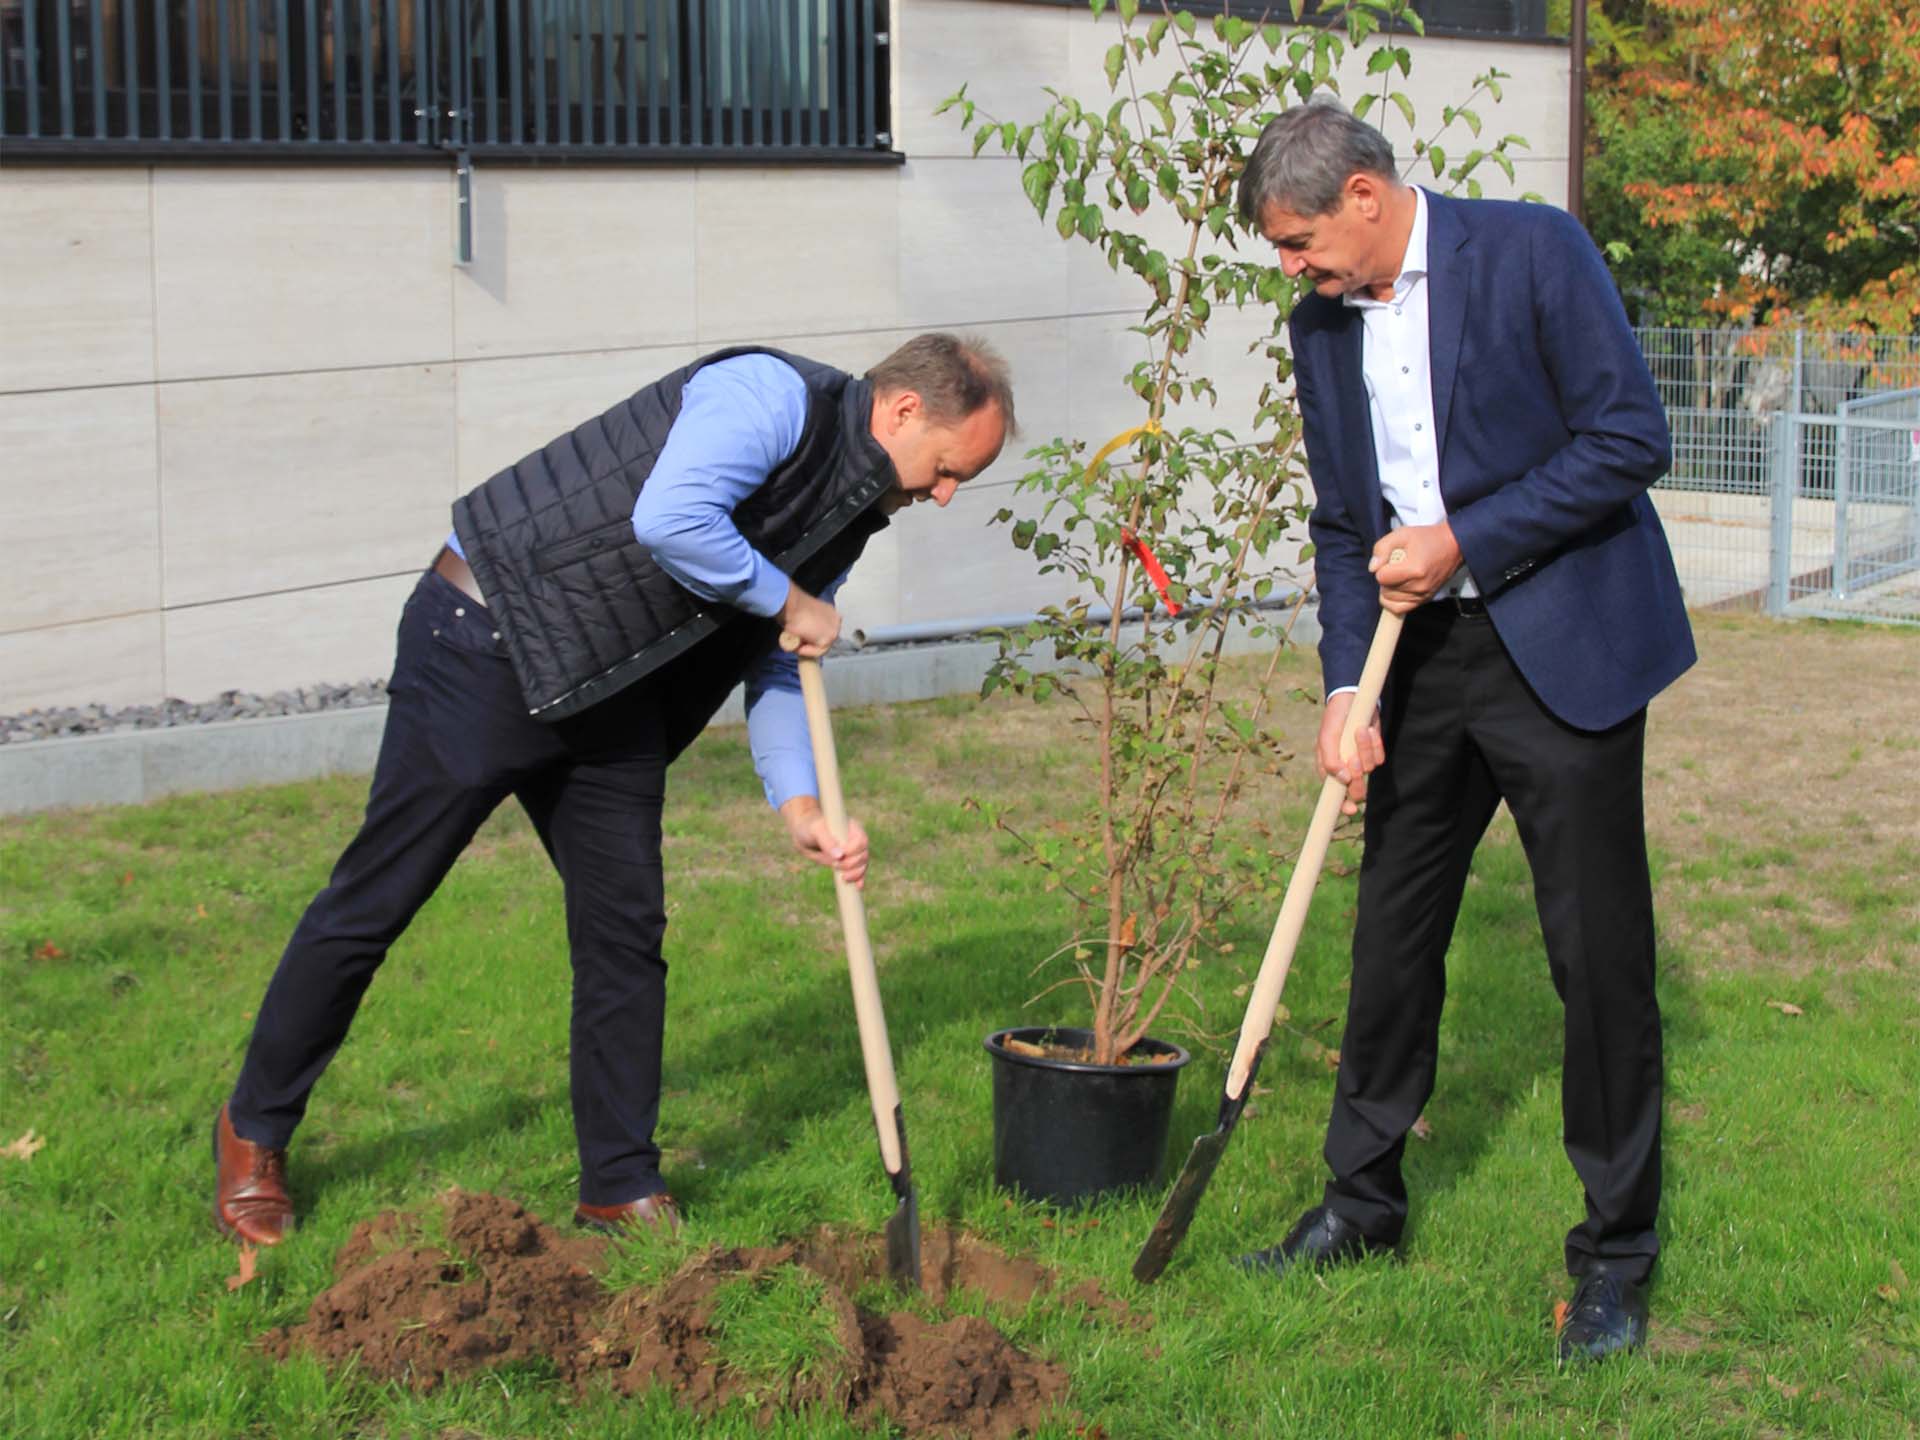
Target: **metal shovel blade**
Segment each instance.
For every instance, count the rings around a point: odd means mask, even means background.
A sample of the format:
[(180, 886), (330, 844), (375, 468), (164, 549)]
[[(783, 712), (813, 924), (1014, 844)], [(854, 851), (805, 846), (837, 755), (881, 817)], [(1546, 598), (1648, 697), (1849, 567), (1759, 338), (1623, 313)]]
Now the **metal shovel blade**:
[(1196, 1210), (1249, 1099), (1265, 1048), (1264, 1041), (1254, 1052), (1242, 1092), (1237, 1099), (1222, 1093), (1216, 1130), (1198, 1137), (1132, 1267), (1132, 1274), (1141, 1284), (1151, 1283), (1160, 1276), (1189, 1227)]
[(895, 1106), (894, 1121), (900, 1145), (901, 1163), (898, 1172), (889, 1172), (889, 1182), (900, 1203), (884, 1228), (889, 1279), (916, 1289), (922, 1289), (921, 1242), (917, 1195), (912, 1182), (901, 1108)]

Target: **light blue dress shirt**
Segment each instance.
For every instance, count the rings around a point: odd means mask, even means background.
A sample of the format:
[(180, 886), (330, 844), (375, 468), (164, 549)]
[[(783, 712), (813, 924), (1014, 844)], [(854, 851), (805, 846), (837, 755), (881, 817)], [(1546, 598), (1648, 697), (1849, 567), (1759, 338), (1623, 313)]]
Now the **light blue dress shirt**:
[[(699, 370), (683, 389), (681, 409), (633, 510), (634, 534), (672, 578), (694, 594), (767, 618), (777, 614), (786, 601), (790, 580), (744, 539), (731, 515), (798, 446), (808, 414), (808, 391), (798, 372), (773, 355), (753, 354), (716, 362)], [(750, 752), (770, 805), (776, 808), (793, 797), (818, 793), (795, 657), (775, 648), (743, 676)], [(819, 597), (831, 603), (845, 577), (843, 572)], [(449, 537), (448, 546), (461, 554), (457, 537)]]

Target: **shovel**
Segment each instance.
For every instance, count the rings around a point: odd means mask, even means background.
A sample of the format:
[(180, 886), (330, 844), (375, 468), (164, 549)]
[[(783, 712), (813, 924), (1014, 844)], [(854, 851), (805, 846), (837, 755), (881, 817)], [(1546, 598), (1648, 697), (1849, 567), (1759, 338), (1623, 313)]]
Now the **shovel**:
[[(884, 1228), (888, 1274), (895, 1282), (921, 1288), (920, 1233), (917, 1198), (911, 1179), (902, 1113), (861, 893), (836, 873), (835, 884), (848, 958), (856, 1015), (872, 1109), (884, 1167), (899, 1204)], [(803, 657), (797, 660), (823, 810), (833, 837), (845, 843), (848, 827), (820, 661)]]
[[(1186, 1231), (1246, 1105), (1275, 1018), (1280, 998), (1334, 829), (1338, 822), (1346, 786), (1331, 774), (1326, 778), (1251, 995), (1221, 1097), (1216, 1128), (1197, 1140), (1131, 1270), (1138, 1282), (1151, 1283), (1161, 1274)], [(1403, 623), (1402, 616), (1383, 609), (1341, 737), (1339, 754), (1348, 762), (1356, 755), (1356, 732), (1376, 707)]]

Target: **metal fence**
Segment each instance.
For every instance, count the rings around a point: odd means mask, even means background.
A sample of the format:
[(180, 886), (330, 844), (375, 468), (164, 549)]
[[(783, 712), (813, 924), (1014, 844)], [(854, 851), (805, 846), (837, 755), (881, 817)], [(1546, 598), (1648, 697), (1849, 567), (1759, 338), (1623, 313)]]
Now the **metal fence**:
[(1667, 409), (1674, 442), (1673, 469), (1654, 491), (1689, 601), (1698, 607), (1761, 609), (1769, 613), (1920, 623), (1920, 336), (1884, 336), (1796, 331), (1647, 329), (1636, 332)]
[(886, 0), (0, 0), (0, 148), (8, 157), (415, 158), (454, 152), (485, 158), (889, 158)]

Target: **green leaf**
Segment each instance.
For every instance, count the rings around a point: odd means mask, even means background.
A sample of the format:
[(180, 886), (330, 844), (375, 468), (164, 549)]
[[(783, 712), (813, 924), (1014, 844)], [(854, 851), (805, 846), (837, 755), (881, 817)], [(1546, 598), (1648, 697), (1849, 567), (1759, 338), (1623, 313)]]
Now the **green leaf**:
[(1230, 221), (1230, 209), (1225, 203), (1214, 205), (1207, 213), (1206, 222), (1210, 233), (1217, 239), (1223, 232)]
[(1461, 109), (1458, 113), (1460, 118), (1466, 122), (1472, 134), (1477, 137), (1481, 134), (1482, 122), (1476, 112), (1466, 109)]
[(1179, 11), (1174, 14), (1173, 19), (1176, 26), (1186, 38), (1192, 39), (1196, 32), (1196, 18), (1188, 11)]
[(1024, 168), (1022, 179), (1023, 188), (1029, 200), (1041, 216), (1045, 215), (1055, 175), (1053, 167), (1045, 161), (1034, 161)]
[(1355, 118), (1363, 119), (1370, 111), (1378, 97), (1370, 92), (1362, 95), (1357, 99), (1352, 108), (1352, 112)]
[(1056, 535), (1049, 533), (1043, 533), (1035, 536), (1032, 548), (1033, 554), (1037, 560), (1045, 560), (1058, 546), (1059, 540)]
[(1017, 522), (1010, 535), (1015, 546), (1023, 550), (1030, 548), (1037, 532), (1037, 522), (1030, 519)]
[(1409, 98), (1403, 92), (1395, 91), (1388, 97), (1399, 110), (1406, 124), (1411, 127), (1416, 123), (1414, 106)]
[(1147, 33), (1146, 42), (1150, 50), (1156, 55), (1171, 22), (1167, 17), (1163, 16), (1153, 22)]
[(1117, 9), (1123, 24), (1130, 25), (1138, 13), (1139, 0), (1117, 0)]
[(1144, 176), (1136, 173), (1128, 181), (1126, 191), (1128, 204), (1135, 215), (1144, 212), (1150, 203), (1152, 190), (1150, 184)]
[(1373, 75), (1382, 73), (1393, 68), (1395, 57), (1393, 51), (1383, 48), (1374, 51), (1369, 58), (1366, 70), (1366, 74)]
[(1107, 50), (1105, 58), (1105, 70), (1110, 90), (1117, 88), (1117, 81), (1125, 65), (1126, 53), (1124, 44), (1116, 43)]
[(1110, 0), (1091, 0), (1091, 10), (1093, 15), (1097, 17), (1103, 13)]

